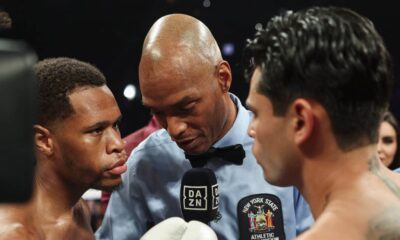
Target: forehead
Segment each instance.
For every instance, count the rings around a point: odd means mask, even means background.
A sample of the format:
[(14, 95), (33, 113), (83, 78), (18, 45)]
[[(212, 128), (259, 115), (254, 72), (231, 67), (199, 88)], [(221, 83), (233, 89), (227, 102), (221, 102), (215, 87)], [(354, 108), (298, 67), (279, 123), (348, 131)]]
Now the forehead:
[(91, 124), (98, 121), (105, 121), (110, 120), (114, 121), (121, 114), (119, 108), (115, 99), (112, 93), (108, 87), (104, 85), (100, 87), (85, 87), (79, 88), (75, 90), (69, 95), (69, 99), (74, 111), (71, 117), (67, 119), (81, 121), (90, 125)]
[[(247, 99), (248, 104), (253, 105), (256, 105), (256, 101), (261, 95), (257, 91), (261, 76), (261, 71), (259, 67), (257, 67), (254, 71), (252, 75), (250, 80), (250, 84), (249, 95)], [(256, 106), (252, 106), (254, 107)]]
[(155, 83), (160, 84), (164, 82), (172, 83), (183, 84), (188, 80), (202, 76), (212, 71), (213, 64), (201, 55), (192, 50), (185, 47), (176, 47), (169, 49), (160, 49), (156, 48), (146, 52), (142, 55), (139, 67), (139, 78), (140, 84), (151, 84)]
[(158, 109), (176, 107), (181, 107), (185, 104), (198, 99), (204, 95), (200, 87), (194, 86), (189, 87), (179, 87), (174, 89), (170, 87), (168, 90), (156, 91), (152, 91), (147, 94), (142, 93), (142, 103), (146, 106), (154, 109)]
[(212, 84), (213, 76), (211, 69), (205, 64), (192, 64), (190, 60), (185, 61), (185, 59), (175, 59), (175, 58), (170, 61), (166, 59), (154, 61), (156, 60), (149, 61), (149, 59), (142, 61), (139, 73), (140, 86), (143, 104), (149, 106), (169, 105), (170, 102), (178, 101), (178, 99), (187, 98), (196, 98), (200, 94), (206, 92)]
[(250, 89), (248, 97), (246, 101), (247, 106), (254, 112), (256, 111), (259, 112), (272, 112), (273, 111), (272, 104), (269, 98), (262, 94), (258, 92), (258, 85), (262, 76), (262, 73), (260, 68), (256, 68), (253, 74), (252, 75), (250, 82)]
[(250, 89), (251, 91), (256, 92), (258, 87), (258, 85), (262, 76), (262, 72), (260, 67), (256, 67), (254, 71), (250, 80)]

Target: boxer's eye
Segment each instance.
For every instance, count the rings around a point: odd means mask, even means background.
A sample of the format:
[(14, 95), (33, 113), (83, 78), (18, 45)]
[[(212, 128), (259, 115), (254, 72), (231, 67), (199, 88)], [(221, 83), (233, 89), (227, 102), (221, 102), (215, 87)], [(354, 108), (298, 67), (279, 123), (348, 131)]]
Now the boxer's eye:
[(98, 128), (96, 128), (89, 131), (89, 133), (97, 135), (102, 134), (104, 130), (104, 128), (100, 127)]

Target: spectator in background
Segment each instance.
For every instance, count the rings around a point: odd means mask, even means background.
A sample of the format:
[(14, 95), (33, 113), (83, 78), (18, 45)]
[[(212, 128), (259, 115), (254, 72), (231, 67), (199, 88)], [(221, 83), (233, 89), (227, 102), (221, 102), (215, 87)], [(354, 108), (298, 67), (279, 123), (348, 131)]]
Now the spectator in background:
[(8, 13), (9, 12), (4, 11), (0, 9), (0, 31), (5, 30), (11, 29), (12, 25), (12, 21)]
[(383, 117), (383, 119), (380, 125), (379, 130), (378, 151), (379, 157), (383, 164), (389, 168), (389, 169), (393, 170), (400, 167), (400, 163), (399, 148), (398, 143), (399, 145), (399, 128), (397, 120), (391, 112), (386, 112)]

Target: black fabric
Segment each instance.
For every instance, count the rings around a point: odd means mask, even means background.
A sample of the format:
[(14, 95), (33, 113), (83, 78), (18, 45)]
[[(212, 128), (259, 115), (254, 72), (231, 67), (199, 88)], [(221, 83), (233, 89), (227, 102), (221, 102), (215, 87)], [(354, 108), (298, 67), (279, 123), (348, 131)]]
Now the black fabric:
[(0, 108), (1, 112), (0, 125), (1, 129), (0, 138), (1, 167), (0, 170), (0, 202), (22, 202), (27, 200), (31, 197), (32, 191), (32, 186), (35, 162), (33, 135), (33, 124), (35, 124), (35, 115), (37, 111), (37, 82), (34, 73), (33, 66), (37, 59), (36, 55), (28, 45), (22, 42), (0, 39)]
[(240, 240), (258, 239), (267, 240), (284, 240), (286, 239), (284, 230), (283, 213), (281, 201), (278, 196), (271, 194), (255, 194), (243, 198), (238, 202), (237, 209), (238, 220), (240, 235)]
[(233, 145), (221, 148), (216, 148), (212, 147), (206, 152), (202, 154), (193, 155), (185, 153), (186, 158), (189, 160), (193, 168), (203, 167), (209, 160), (214, 159), (221, 159), (228, 162), (238, 165), (242, 165), (243, 161), (245, 157), (245, 152), (242, 145), (240, 144), (235, 144), (237, 145)]

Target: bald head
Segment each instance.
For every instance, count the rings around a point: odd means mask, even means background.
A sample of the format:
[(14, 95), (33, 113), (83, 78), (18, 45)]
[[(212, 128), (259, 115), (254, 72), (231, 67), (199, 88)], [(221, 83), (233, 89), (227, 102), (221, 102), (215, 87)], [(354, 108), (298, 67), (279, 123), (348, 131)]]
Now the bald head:
[(160, 18), (153, 24), (146, 37), (143, 46), (142, 57), (148, 57), (155, 61), (165, 58), (169, 58), (173, 56), (177, 58), (184, 56), (185, 58), (192, 57), (203, 63), (203, 64), (207, 62), (213, 65), (215, 65), (222, 60), (221, 53), (217, 43), (207, 26), (197, 19), (187, 15), (181, 14), (171, 14)]
[(217, 43), (210, 31), (202, 22), (192, 17), (181, 14), (171, 14), (163, 17), (156, 21), (145, 38), (139, 69), (139, 80), (143, 104), (151, 109), (161, 126), (167, 130), (173, 140), (184, 150), (191, 153), (201, 153), (207, 151), (209, 147), (224, 135), (233, 124), (236, 114), (236, 108), (228, 93), (232, 78), (229, 63), (223, 60)]

